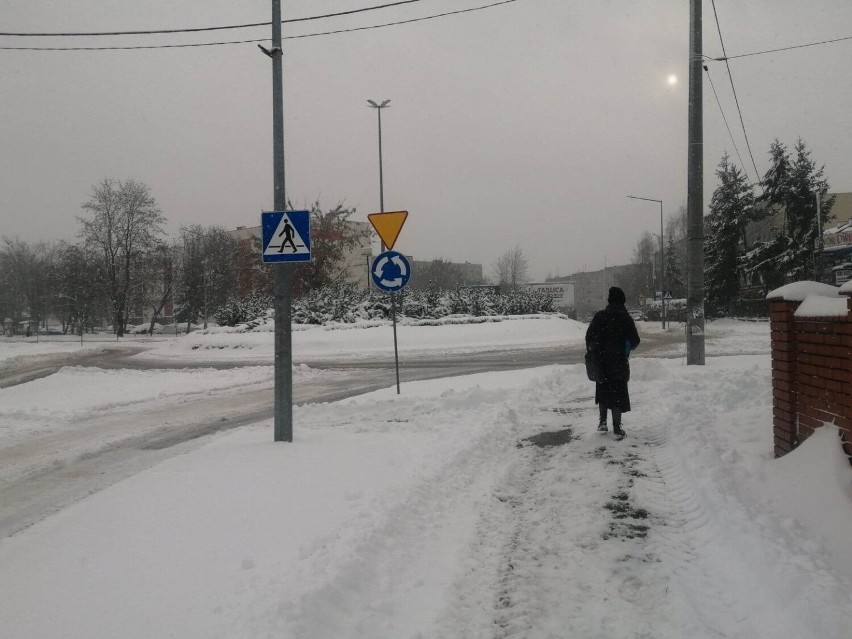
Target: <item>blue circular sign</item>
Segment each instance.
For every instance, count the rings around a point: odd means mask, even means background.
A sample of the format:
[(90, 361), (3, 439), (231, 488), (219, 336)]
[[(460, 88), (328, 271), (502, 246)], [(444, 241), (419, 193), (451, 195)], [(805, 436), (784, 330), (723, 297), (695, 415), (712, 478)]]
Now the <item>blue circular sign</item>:
[(408, 284), (412, 271), (410, 263), (404, 255), (395, 251), (385, 251), (374, 258), (371, 267), (371, 276), (374, 284), (380, 289), (387, 292), (395, 292), (400, 290)]

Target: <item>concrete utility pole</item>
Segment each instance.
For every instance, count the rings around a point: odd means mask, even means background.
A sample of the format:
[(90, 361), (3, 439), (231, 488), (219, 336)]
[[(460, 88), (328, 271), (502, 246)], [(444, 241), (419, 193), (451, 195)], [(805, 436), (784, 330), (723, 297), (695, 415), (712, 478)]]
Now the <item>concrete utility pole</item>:
[(823, 245), (823, 234), (821, 214), (821, 206), (822, 194), (818, 189), (815, 193), (816, 201), (816, 207), (817, 229), (818, 233), (815, 239), (814, 256), (814, 281), (820, 281), (821, 277), (821, 268), (820, 270)]
[(687, 365), (705, 365), (704, 273), (703, 231), (703, 121), (702, 60), (702, 0), (690, 0), (689, 81), (688, 137), (687, 251), (688, 275), (687, 298)]
[[(285, 263), (274, 264), (275, 273), (274, 293), (275, 336), (274, 341), (274, 377), (275, 381), (274, 402), (274, 441), (293, 442), (292, 369), (291, 299), (292, 279), (292, 265)], [(272, 58), (273, 124), (274, 211), (286, 210), (283, 121), (283, 87), (281, 23), (281, 0), (272, 0), (272, 48), (266, 53)]]

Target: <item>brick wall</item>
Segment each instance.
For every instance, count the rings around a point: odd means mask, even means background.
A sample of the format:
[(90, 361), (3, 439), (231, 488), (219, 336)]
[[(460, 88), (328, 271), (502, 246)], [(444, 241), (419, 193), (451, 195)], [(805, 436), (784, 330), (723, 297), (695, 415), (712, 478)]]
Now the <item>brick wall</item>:
[(846, 301), (847, 311), (845, 316), (796, 318), (795, 313), (801, 302), (782, 298), (770, 299), (772, 359), (773, 416), (775, 456), (779, 457), (791, 451), (824, 423), (834, 423), (840, 428), (845, 452), (852, 456), (852, 295)]

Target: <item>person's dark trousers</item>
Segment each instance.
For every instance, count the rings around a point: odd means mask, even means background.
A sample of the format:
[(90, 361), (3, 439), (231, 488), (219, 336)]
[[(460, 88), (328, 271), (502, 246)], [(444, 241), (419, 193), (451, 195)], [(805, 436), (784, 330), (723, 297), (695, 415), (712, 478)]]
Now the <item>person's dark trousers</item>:
[[(611, 409), (613, 420), (613, 427), (616, 432), (621, 431), (621, 418), (622, 414), (621, 410), (614, 408)], [(607, 406), (601, 403), (599, 406), (599, 425), (605, 425), (607, 422)]]

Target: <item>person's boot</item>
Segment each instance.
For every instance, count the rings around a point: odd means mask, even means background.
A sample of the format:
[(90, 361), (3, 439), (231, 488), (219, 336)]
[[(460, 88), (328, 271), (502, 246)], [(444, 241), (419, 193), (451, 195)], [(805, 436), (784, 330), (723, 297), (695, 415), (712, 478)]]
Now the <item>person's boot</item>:
[(608, 428), (607, 423), (605, 420), (600, 422), (597, 430), (600, 432), (608, 432)]
[(620, 440), (624, 437), (624, 433), (621, 427), (621, 420), (622, 414), (621, 410), (613, 408), (612, 410), (613, 416), (613, 432), (616, 440)]
[(607, 421), (607, 408), (603, 404), (599, 404), (599, 419), (598, 432), (608, 432)]

